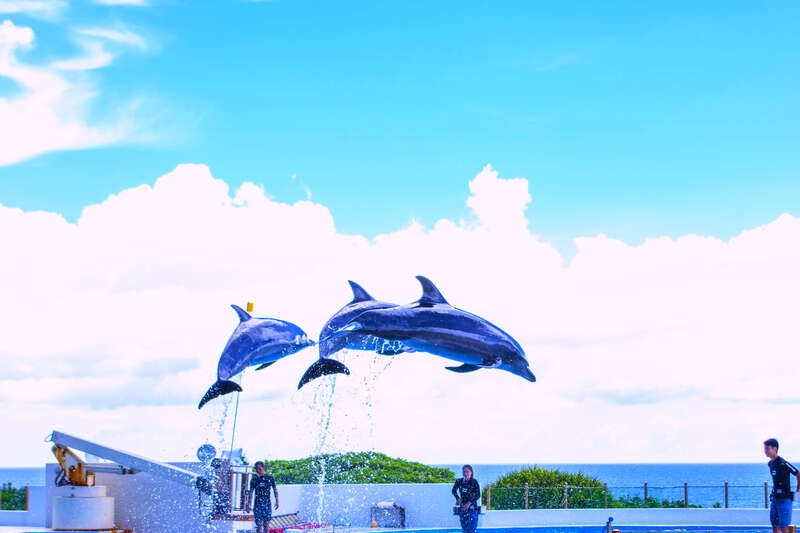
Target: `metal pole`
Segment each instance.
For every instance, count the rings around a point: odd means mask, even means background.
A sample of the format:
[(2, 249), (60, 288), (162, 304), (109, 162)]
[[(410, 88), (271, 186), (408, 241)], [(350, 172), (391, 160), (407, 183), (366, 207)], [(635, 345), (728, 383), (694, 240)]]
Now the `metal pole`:
[[(608, 508), (608, 490), (607, 483), (605, 483), (603, 484), (604, 492), (604, 508)], [(610, 525), (609, 523), (609, 527), (610, 529)]]
[(527, 482), (525, 485), (525, 509), (527, 510), (529, 507), (529, 485)]
[(237, 390), (236, 397), (235, 409), (234, 418), (232, 431), (231, 444), (229, 454), (229, 460), (232, 461), (232, 455), (234, 447), (236, 426), (237, 421), (238, 417), (239, 397), (239, 393)]
[(729, 488), (728, 483), (729, 482), (725, 481), (724, 486), (724, 494), (725, 508), (727, 509), (729, 506)]
[(769, 506), (768, 501), (768, 483), (764, 481), (764, 507), (766, 510)]
[(490, 510), (491, 510), (491, 484), (488, 484), (487, 487), (487, 509)]
[(686, 481), (684, 484), (684, 507), (688, 507), (688, 484)]
[(647, 503), (648, 497), (648, 484), (646, 481), (644, 484), (644, 506), (645, 508), (648, 507), (648, 501)]
[(564, 500), (563, 505), (564, 509), (568, 509), (568, 483), (564, 482)]
[(29, 509), (29, 486), (26, 485), (25, 488), (25, 511), (28, 511)]

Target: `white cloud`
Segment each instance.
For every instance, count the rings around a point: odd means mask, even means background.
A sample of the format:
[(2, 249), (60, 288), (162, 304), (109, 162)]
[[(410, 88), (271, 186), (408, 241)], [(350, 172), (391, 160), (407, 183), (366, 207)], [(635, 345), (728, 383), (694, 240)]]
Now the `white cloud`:
[[(787, 215), (725, 241), (709, 237), (653, 238), (636, 247), (602, 236), (577, 238), (577, 256), (566, 266), (556, 249), (531, 234), (525, 214), (530, 198), (527, 179), (502, 180), (489, 166), (470, 182), (472, 221), (457, 223), (442, 218), (430, 229), (416, 223), (374, 239), (338, 233), (328, 208), (305, 200), (292, 205), (275, 202), (256, 185), (245, 184), (233, 193), (203, 165), (181, 165), (151, 186), (131, 188), (86, 209), (75, 225), (55, 214), (0, 207), (0, 293), (5, 303), (0, 308), (0, 365), (8, 370), (0, 380), (0, 401), (18, 438), (0, 442), (0, 453), (28, 465), (46, 459), (48, 449), (29, 446), (56, 426), (107, 442), (124, 440), (141, 453), (166, 458), (189, 457), (204, 439), (220, 442), (231, 428), (218, 420), (229, 403), (217, 400), (198, 413), (196, 403), (214, 379), (218, 355), (237, 321), (228, 304), (256, 301), (256, 315), (291, 319), (315, 337), (329, 315), (351, 298), (345, 280), (354, 278), (378, 298), (405, 304), (419, 297), (415, 274), (429, 275), (450, 302), (499, 324), (522, 343), (539, 380), (534, 385), (506, 372), (487, 370), (461, 376), (445, 371), (446, 360), (422, 353), (386, 358), (359, 353), (344, 356), (353, 375), (336, 379), (330, 432), (323, 449), (375, 447), (396, 455), (435, 462), (481, 462), (746, 460), (758, 456), (758, 444), (769, 434), (790, 442), (800, 440), (800, 431), (789, 423), (796, 409), (797, 319), (800, 219)], [(265, 370), (244, 375), (237, 439), (251, 455), (296, 456), (312, 452), (332, 379), (326, 378), (296, 392), (296, 383), (317, 352), (305, 350)], [(464, 429), (463, 409), (475, 429), (455, 454), (451, 439)], [(281, 431), (264, 440), (264, 412)]]
[[(149, 46), (143, 37), (129, 30), (96, 27), (76, 29), (78, 43), (83, 51), (83, 55), (70, 59), (57, 61), (51, 66), (59, 70), (91, 70), (105, 67), (111, 64), (123, 47), (134, 47), (144, 52)], [(106, 46), (116, 47), (117, 54), (112, 53)]]
[[(107, 66), (114, 58), (99, 39), (83, 39), (84, 55), (67, 60), (58, 61), (46, 68), (20, 62), (17, 58), (17, 51), (33, 47), (34, 33), (31, 29), (6, 20), (0, 26), (0, 77), (7, 77), (23, 89), (20, 94), (0, 99), (0, 159), (0, 166), (12, 164), (51, 151), (93, 147), (111, 144), (131, 137), (137, 130), (132, 120), (122, 113), (106, 124), (90, 125), (87, 120), (92, 101), (97, 97), (96, 91), (85, 78), (74, 80), (63, 71), (87, 70)], [(129, 110), (129, 104), (123, 104), (120, 109)]]
[(148, 48), (148, 43), (142, 36), (126, 29), (117, 29), (98, 27), (89, 27), (77, 30), (78, 34), (91, 37), (95, 37), (117, 43), (131, 46), (143, 51)]
[(112, 63), (114, 57), (110, 52), (106, 50), (102, 42), (89, 40), (85, 40), (80, 43), (85, 54), (71, 59), (57, 61), (52, 64), (54, 68), (60, 70), (91, 70), (105, 67)]
[(67, 6), (67, 2), (63, 0), (0, 0), (0, 14), (24, 14), (49, 18), (54, 16)]

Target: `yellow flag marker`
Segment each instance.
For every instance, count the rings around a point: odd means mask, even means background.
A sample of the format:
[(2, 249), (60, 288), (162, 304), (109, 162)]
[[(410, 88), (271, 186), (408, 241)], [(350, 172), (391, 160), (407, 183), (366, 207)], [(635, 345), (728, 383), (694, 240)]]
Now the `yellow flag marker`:
[(246, 306), (246, 309), (248, 313), (250, 313), (252, 312), (254, 307), (254, 303), (252, 302), (248, 302)]

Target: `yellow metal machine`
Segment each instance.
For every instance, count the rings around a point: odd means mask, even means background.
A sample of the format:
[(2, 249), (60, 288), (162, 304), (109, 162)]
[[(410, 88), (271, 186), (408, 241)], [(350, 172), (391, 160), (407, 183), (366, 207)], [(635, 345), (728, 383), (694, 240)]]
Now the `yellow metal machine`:
[(80, 486), (95, 486), (95, 473), (132, 474), (136, 472), (132, 469), (126, 468), (121, 465), (112, 463), (89, 463), (80, 459), (80, 457), (68, 447), (61, 444), (55, 444), (52, 448), (53, 453), (61, 467), (62, 471), (56, 479), (56, 485), (61, 486), (67, 485)]
[[(211, 494), (211, 482), (204, 477), (192, 471), (156, 461), (134, 454), (92, 442), (54, 430), (48, 439), (53, 445), (52, 450), (62, 470), (56, 481), (56, 485), (94, 486), (95, 473), (128, 474), (143, 472), (174, 482), (193, 487), (207, 494)], [(78, 450), (111, 462), (95, 463), (81, 460), (72, 450)]]

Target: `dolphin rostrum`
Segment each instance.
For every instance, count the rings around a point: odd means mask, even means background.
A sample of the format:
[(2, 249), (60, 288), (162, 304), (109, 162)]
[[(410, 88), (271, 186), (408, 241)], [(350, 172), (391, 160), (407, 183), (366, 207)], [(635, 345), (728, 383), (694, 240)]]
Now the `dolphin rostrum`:
[(344, 348), (373, 351), (383, 355), (395, 355), (406, 350), (400, 342), (391, 342), (375, 336), (356, 331), (350, 331), (334, 337), (329, 336), (337, 331), (355, 317), (368, 310), (381, 309), (396, 307), (396, 304), (376, 300), (362, 287), (357, 282), (349, 281), (353, 294), (353, 300), (336, 312), (323, 327), (320, 333), (320, 339), (328, 337), (325, 341), (319, 341), (319, 359), (308, 368), (298, 384), (299, 389), (313, 379), (326, 375), (338, 373), (350, 374), (349, 369), (342, 363), (329, 357)]
[(458, 373), (470, 372), (484, 368), (499, 368), (520, 376), (532, 382), (536, 380), (521, 346), (509, 335), (498, 327), (475, 315), (451, 306), (430, 280), (422, 276), (416, 276), (423, 289), (422, 297), (417, 301), (404, 306), (368, 310), (355, 317), (326, 338), (321, 338), (320, 342), (327, 342), (332, 339), (357, 333), (374, 336), (390, 341), (397, 341), (407, 348), (436, 355), (461, 362), (460, 366), (445, 368)]
[(257, 370), (263, 369), (284, 357), (315, 344), (299, 326), (289, 322), (268, 318), (254, 318), (246, 311), (235, 305), (231, 305), (239, 317), (240, 321), (227, 343), (220, 357), (217, 371), (218, 379), (208, 390), (198, 405), (198, 410), (213, 398), (236, 391), (242, 391), (241, 387), (229, 379), (251, 366), (260, 365)]

